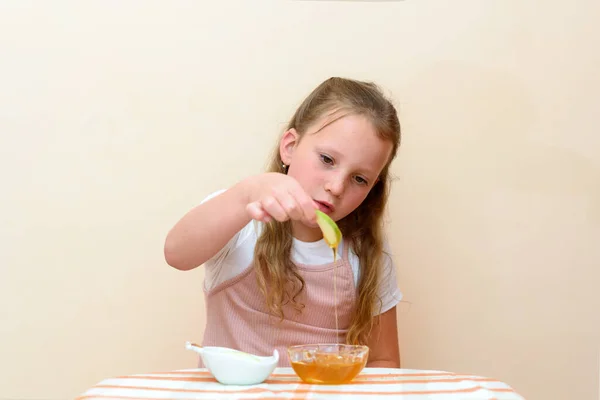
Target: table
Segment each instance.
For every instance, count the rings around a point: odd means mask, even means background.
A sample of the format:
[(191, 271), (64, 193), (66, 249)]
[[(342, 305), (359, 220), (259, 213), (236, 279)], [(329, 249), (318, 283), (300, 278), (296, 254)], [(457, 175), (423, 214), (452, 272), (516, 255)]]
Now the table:
[(248, 386), (229, 386), (218, 383), (206, 369), (187, 369), (161, 373), (139, 374), (106, 379), (93, 386), (77, 398), (77, 400), (102, 399), (176, 399), (180, 400), (199, 399), (347, 399), (351, 400), (364, 399), (439, 400), (523, 400), (525, 399), (505, 383), (493, 379), (469, 375), (463, 375), (442, 371), (377, 368), (365, 368), (352, 383), (343, 385), (315, 385), (303, 383), (289, 367), (276, 369), (266, 381), (261, 384)]

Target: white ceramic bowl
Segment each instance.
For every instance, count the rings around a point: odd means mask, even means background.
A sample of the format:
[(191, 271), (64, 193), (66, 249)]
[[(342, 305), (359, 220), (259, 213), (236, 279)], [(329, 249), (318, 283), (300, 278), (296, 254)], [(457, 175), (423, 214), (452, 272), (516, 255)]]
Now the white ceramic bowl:
[(198, 347), (193, 345), (188, 342), (185, 347), (199, 353), (205, 366), (218, 382), (228, 385), (249, 385), (258, 384), (264, 382), (277, 366), (279, 359), (279, 352), (275, 349), (272, 356), (264, 357), (254, 355), (229, 348), (221, 347)]

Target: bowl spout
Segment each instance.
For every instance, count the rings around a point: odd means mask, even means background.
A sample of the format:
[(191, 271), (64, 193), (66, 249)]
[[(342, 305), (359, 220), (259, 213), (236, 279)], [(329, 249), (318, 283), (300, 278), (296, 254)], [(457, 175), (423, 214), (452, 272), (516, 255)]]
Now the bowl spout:
[(203, 348), (200, 346), (194, 343), (192, 343), (188, 341), (187, 343), (186, 341), (186, 349), (191, 350), (200, 354), (203, 354)]

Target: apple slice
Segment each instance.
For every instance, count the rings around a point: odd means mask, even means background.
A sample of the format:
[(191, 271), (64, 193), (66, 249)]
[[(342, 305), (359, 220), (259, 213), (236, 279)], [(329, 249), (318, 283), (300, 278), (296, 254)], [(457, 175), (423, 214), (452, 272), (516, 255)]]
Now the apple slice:
[(337, 248), (342, 238), (342, 234), (336, 223), (326, 214), (319, 210), (315, 210), (317, 223), (319, 226), (323, 234), (325, 242), (332, 248)]

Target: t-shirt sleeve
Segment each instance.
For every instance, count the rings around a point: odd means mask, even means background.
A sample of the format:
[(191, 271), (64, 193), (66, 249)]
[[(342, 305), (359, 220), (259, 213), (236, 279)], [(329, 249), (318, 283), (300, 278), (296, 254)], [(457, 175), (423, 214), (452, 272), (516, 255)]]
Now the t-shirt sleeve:
[[(384, 245), (384, 252), (383, 256), (382, 269), (379, 282), (379, 296), (381, 300), (381, 309), (378, 313), (383, 313), (389, 310), (398, 304), (404, 296), (398, 286), (395, 263), (394, 263), (389, 244), (386, 242)], [(377, 309), (375, 314), (378, 314)]]
[[(203, 264), (205, 271), (205, 289), (209, 290), (228, 278), (235, 275), (240, 272), (239, 269), (246, 267), (245, 252), (236, 251), (240, 245), (244, 243), (249, 236), (253, 233), (252, 221), (239, 231), (214, 255)], [(212, 199), (225, 192), (227, 189), (222, 189), (211, 194), (201, 201), (202, 204)], [(244, 259), (240, 262), (240, 258)]]
[(225, 192), (227, 190), (225, 189), (220, 189), (210, 194), (203, 199), (200, 203), (201, 204), (202, 204), (212, 199)]

